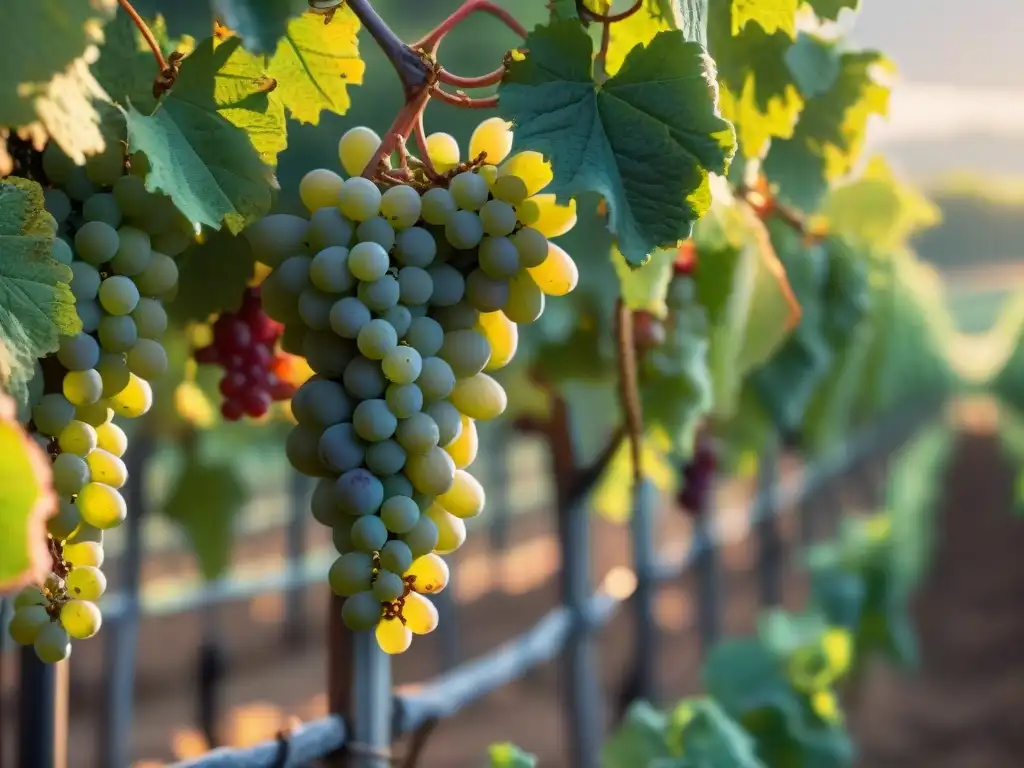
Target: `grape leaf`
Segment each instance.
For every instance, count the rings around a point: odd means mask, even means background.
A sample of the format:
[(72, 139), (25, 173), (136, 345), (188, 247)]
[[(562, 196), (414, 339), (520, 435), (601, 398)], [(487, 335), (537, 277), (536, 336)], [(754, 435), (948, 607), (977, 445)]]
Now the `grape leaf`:
[(730, 0), (731, 10), (731, 35), (736, 36), (751, 22), (758, 24), (769, 36), (780, 30), (791, 38), (796, 36), (796, 16), (801, 0)]
[[(670, 30), (683, 30), (688, 40), (703, 43), (704, 37), (694, 35), (692, 30), (687, 30), (687, 19), (683, 17), (678, 3), (671, 0), (642, 0), (639, 9), (628, 16), (610, 25), (609, 42), (605, 58), (604, 70), (606, 74), (613, 75), (620, 69), (628, 53), (638, 45), (647, 45), (657, 33)], [(608, 0), (586, 0), (585, 4), (590, 9), (600, 14), (607, 15), (612, 12), (612, 2)]]
[(814, 391), (827, 373), (833, 358), (833, 351), (825, 332), (826, 319), (825, 292), (828, 276), (827, 252), (821, 245), (808, 246), (801, 235), (775, 216), (768, 220), (768, 228), (775, 251), (784, 267), (795, 296), (801, 308), (801, 319), (793, 333), (777, 353), (753, 374), (752, 381), (770, 414), (780, 428), (787, 431), (796, 429), (801, 423)]
[(859, 8), (860, 0), (805, 0), (820, 18), (832, 21), (837, 21), (842, 10), (847, 9), (855, 11)]
[(838, 51), (834, 42), (806, 33), (800, 33), (794, 44), (785, 52), (784, 59), (802, 95), (806, 98), (813, 98), (824, 94), (832, 87), (840, 73), (840, 64)]
[(611, 258), (620, 282), (621, 298), (631, 310), (644, 310), (663, 318), (667, 311), (665, 297), (673, 272), (673, 266), (677, 253), (677, 249), (660, 249), (651, 254), (650, 260), (643, 269), (631, 268), (617, 247), (612, 247)]
[(277, 155), (287, 146), (286, 123), (283, 107), (269, 96), (274, 82), (264, 74), (264, 58), (245, 51), (236, 36), (223, 41), (205, 40), (183, 62), (173, 89), (150, 116), (129, 105), (126, 111), (129, 152), (143, 152), (149, 165), (146, 180), (147, 189), (169, 195), (180, 212), (194, 224), (219, 229), (223, 223), (233, 234), (242, 230), (246, 224), (268, 212), (272, 201), (271, 190), (276, 184), (272, 171)]
[(47, 222), (42, 191), (38, 184), (14, 177), (0, 181), (0, 341), (6, 349), (10, 367), (7, 380), (0, 383), (22, 406), (27, 395), (26, 385), (35, 372), (35, 360), (58, 349), (60, 334), (70, 335), (81, 331), (81, 322), (75, 311), (74, 298), (69, 286), (72, 276), (71, 269), (50, 256), (54, 235)]
[[(130, 104), (142, 112), (149, 113), (156, 107), (156, 100), (152, 93), (155, 74), (153, 55), (143, 36), (127, 14), (120, 8), (115, 17), (104, 29), (104, 42), (99, 50), (100, 56), (91, 69), (97, 80), (114, 102), (123, 105)], [(166, 57), (177, 47), (167, 35), (166, 23), (162, 17), (158, 16), (146, 22)], [(117, 112), (119, 123), (124, 121)]]
[(321, 111), (326, 110), (343, 115), (351, 105), (347, 86), (362, 84), (365, 66), (359, 56), (357, 38), (360, 25), (358, 20), (347, 6), (343, 6), (334, 15), (330, 23), (325, 25), (323, 16), (308, 13), (290, 21), (269, 62), (267, 72), (278, 82), (273, 96), (283, 103), (292, 118), (302, 123), (318, 125)]
[(33, 2), (0, 2), (0, 29), (7, 30), (7, 37), (0, 49), (0, 124), (18, 127), (40, 121), (56, 143), (76, 162), (84, 162), (85, 154), (101, 151), (106, 146), (99, 130), (100, 118), (95, 105), (106, 97), (90, 74), (86, 58), (99, 40), (98, 28), (107, 18), (98, 4), (87, 0), (33, 0)]
[(133, 6), (145, 18), (155, 18), (159, 15), (165, 19), (168, 33), (172, 36), (180, 36), (187, 35), (198, 40), (207, 39), (214, 31), (214, 17), (210, 0), (174, 0), (170, 3), (165, 0), (133, 0)]
[(830, 231), (851, 241), (885, 250), (898, 247), (908, 241), (914, 235), (939, 223), (941, 219), (941, 210), (914, 187), (899, 180), (881, 155), (869, 159), (865, 169), (854, 181), (831, 190), (822, 212), (828, 222)]
[(173, 491), (163, 507), (168, 517), (180, 526), (191, 544), (203, 577), (210, 582), (223, 576), (230, 564), (232, 548), (234, 522), (248, 500), (249, 492), (234, 463), (226, 461), (212, 461), (202, 456), (196, 439), (186, 444), (185, 462), (173, 485)]
[(735, 23), (731, 0), (710, 0), (708, 11), (708, 48), (715, 61), (720, 92), (722, 114), (735, 124), (741, 155), (746, 158), (762, 157), (770, 139), (792, 135), (804, 102), (792, 72), (786, 62), (786, 54), (793, 42), (789, 34), (781, 30), (769, 33), (759, 24), (747, 24), (736, 34), (732, 34)]
[(829, 183), (846, 175), (857, 162), (864, 144), (869, 117), (887, 114), (890, 88), (875, 75), (892, 71), (892, 65), (878, 52), (862, 51), (841, 54), (839, 75), (827, 92), (808, 100), (791, 137), (773, 141), (763, 164), (764, 171), (770, 181), (777, 186), (779, 199), (785, 203), (806, 211), (816, 210), (827, 193)]
[(190, 246), (177, 259), (179, 270), (179, 288), (175, 297), (168, 307), (168, 312), (175, 321), (182, 323), (207, 321), (211, 315), (237, 311), (240, 307), (244, 290), (254, 276), (256, 264), (249, 241), (246, 237), (222, 230), (208, 234), (204, 241)]
[(715, 201), (710, 213), (695, 226), (694, 239), (699, 255), (694, 275), (700, 303), (708, 312), (710, 343), (709, 358), (715, 390), (714, 403), (716, 415), (729, 417), (738, 406), (742, 380), (750, 370), (765, 363), (790, 334), (799, 320), (800, 309), (763, 224), (748, 206)]
[(525, 752), (514, 745), (506, 742), (491, 745), (488, 750), (489, 768), (535, 768), (537, 761), (535, 756)]
[(592, 75), (593, 43), (577, 22), (564, 21), (536, 28), (524, 43), (528, 53), (510, 62), (499, 92), (502, 115), (516, 125), (514, 144), (521, 150), (537, 150), (550, 159), (555, 177), (550, 190), (563, 199), (589, 191), (599, 192), (608, 203), (611, 229), (616, 233), (621, 251), (630, 265), (642, 265), (658, 247), (670, 247), (690, 235), (693, 223), (710, 205), (709, 172), (725, 173), (736, 147), (732, 127), (716, 113), (711, 60), (699, 44), (687, 42), (682, 32), (661, 32), (645, 47), (632, 49), (618, 73), (598, 86)]
[[(285, 33), (291, 19), (310, 7), (305, 0), (213, 0), (214, 7), (226, 26), (241, 36), (246, 49), (256, 53), (271, 53), (278, 45), (278, 41)], [(323, 23), (321, 16), (318, 20)]]
[(48, 457), (15, 420), (16, 406), (11, 398), (0, 392), (0, 472), (0, 595), (31, 582), (41, 583), (51, 566), (47, 545), (46, 520), (57, 511), (58, 498), (52, 487), (52, 479)]
[(622, 723), (601, 748), (601, 764), (603, 768), (633, 768), (637, 766), (649, 766), (660, 758), (667, 758), (673, 756), (665, 739), (669, 721), (664, 713), (657, 710), (645, 701), (638, 701), (630, 706)]

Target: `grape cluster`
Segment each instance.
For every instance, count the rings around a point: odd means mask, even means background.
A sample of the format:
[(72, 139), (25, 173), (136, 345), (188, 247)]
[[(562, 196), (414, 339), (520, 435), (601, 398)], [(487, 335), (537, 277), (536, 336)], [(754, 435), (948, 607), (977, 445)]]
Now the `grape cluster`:
[(58, 353), (40, 362), (30, 387), (32, 404), (30, 429), (52, 458), (53, 484), (60, 497), (60, 511), (47, 522), (54, 570), (42, 585), (28, 587), (15, 598), (15, 612), (8, 630), (17, 643), (34, 646), (39, 659), (52, 664), (69, 656), (71, 639), (91, 638), (101, 627), (101, 615), (96, 603), (105, 590), (103, 531), (121, 525), (128, 512), (121, 491), (129, 476), (123, 459), (128, 439), (114, 417), (136, 418), (148, 412), (154, 400), (149, 382), (164, 373), (169, 361), (160, 340), (168, 324), (163, 304), (176, 289), (179, 274), (174, 259), (192, 240), (192, 229), (166, 197), (148, 193), (141, 178), (126, 174), (123, 146), (114, 143), (107, 152), (89, 158), (85, 166), (77, 166), (53, 144), (43, 152), (42, 165), (51, 186), (45, 190), (46, 207), (56, 234), (52, 256), (72, 269), (71, 286), (83, 332), (61, 338)]
[(693, 455), (683, 464), (681, 474), (681, 487), (677, 495), (677, 502), (693, 516), (701, 515), (707, 508), (707, 502), (713, 490), (718, 466), (717, 449), (711, 436), (706, 430), (700, 432), (696, 440)]
[(320, 478), (311, 502), (314, 519), (331, 528), (338, 557), (327, 576), (333, 592), (345, 598), (341, 618), (354, 631), (375, 629), (379, 645), (388, 653), (404, 652), (415, 635), (433, 631), (439, 618), (428, 596), (446, 587), (449, 569), (440, 556), (454, 551), (466, 540), (466, 520), (483, 512), (485, 491), (468, 469), (478, 450), (476, 421), (494, 419), (506, 410), (506, 393), (490, 373), (508, 364), (517, 350), (518, 324), (534, 322), (543, 312), (546, 295), (563, 295), (573, 289), (579, 276), (569, 255), (547, 239), (565, 233), (575, 224), (575, 208), (557, 204), (553, 195), (537, 194), (551, 179), (550, 168), (536, 152), (510, 155), (511, 135), (507, 123), (494, 118), (479, 125), (470, 141), (471, 162), (460, 164), (458, 146), (446, 133), (428, 136), (429, 159), (444, 178), (422, 176), (407, 183), (377, 183), (358, 175), (380, 146), (380, 138), (368, 128), (353, 128), (340, 139), (339, 152), (348, 180), (329, 170), (313, 170), (300, 181), (299, 194), (311, 216), (270, 215), (246, 231), (258, 259), (273, 268), (261, 286), (264, 311), (285, 326), (282, 348), (305, 356), (315, 375), (298, 388), (291, 405), (297, 423), (286, 442), (287, 457), (298, 472)]
[(285, 327), (267, 316), (262, 307), (259, 287), (246, 289), (241, 307), (237, 312), (221, 314), (213, 325), (213, 343), (196, 350), (194, 357), (198, 363), (219, 365), (225, 369), (218, 388), (224, 399), (221, 405), (222, 416), (229, 421), (236, 421), (247, 415), (254, 418), (264, 417), (272, 403), (290, 399), (295, 394), (295, 387), (282, 376), (288, 364), (287, 358), (275, 348)]

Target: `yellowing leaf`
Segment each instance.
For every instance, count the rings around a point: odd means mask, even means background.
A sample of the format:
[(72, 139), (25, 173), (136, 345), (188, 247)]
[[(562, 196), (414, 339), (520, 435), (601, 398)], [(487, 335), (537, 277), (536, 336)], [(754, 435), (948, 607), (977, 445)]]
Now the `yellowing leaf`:
[(50, 568), (45, 523), (56, 509), (58, 499), (52, 485), (49, 459), (15, 420), (15, 405), (12, 399), (0, 392), (0, 507), (0, 594), (33, 581), (41, 582)]
[(329, 24), (325, 24), (323, 16), (308, 13), (293, 19), (288, 24), (286, 34), (280, 39), (268, 67), (268, 74), (278, 82), (273, 96), (286, 107), (292, 118), (303, 123), (318, 124), (321, 112), (325, 110), (344, 115), (350, 105), (348, 85), (362, 85), (365, 66), (359, 55), (357, 35), (361, 24), (348, 7), (343, 5), (335, 13)]

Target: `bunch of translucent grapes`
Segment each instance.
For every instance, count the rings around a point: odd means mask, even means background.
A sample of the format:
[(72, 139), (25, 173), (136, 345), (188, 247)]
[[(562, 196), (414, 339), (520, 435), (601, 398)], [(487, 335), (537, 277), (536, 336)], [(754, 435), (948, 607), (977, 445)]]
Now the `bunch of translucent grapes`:
[(302, 179), (299, 191), (310, 217), (272, 214), (247, 231), (257, 257), (274, 269), (260, 286), (266, 314), (284, 324), (283, 348), (305, 356), (315, 375), (298, 389), (291, 404), (297, 424), (287, 442), (288, 459), (298, 471), (320, 479), (311, 500), (314, 518), (331, 529), (339, 556), (329, 572), (330, 587), (344, 600), (341, 618), (353, 631), (375, 629), (378, 642), (387, 653), (407, 650), (414, 635), (433, 631), (439, 617), (428, 596), (445, 588), (449, 571), (441, 555), (453, 552), (466, 540), (466, 520), (483, 512), (485, 490), (468, 470), (478, 448), (476, 422), (496, 418), (506, 409), (506, 392), (490, 374), (511, 362), (518, 343), (517, 324), (534, 322), (542, 313), (546, 295), (563, 295), (573, 289), (579, 275), (569, 255), (547, 239), (566, 233), (575, 223), (575, 207), (558, 205), (553, 195), (538, 194), (552, 176), (541, 155), (527, 152), (508, 158), (512, 138), (506, 123), (497, 119), (483, 122), (471, 137), (470, 162), (460, 165), (457, 144), (443, 133), (428, 138), (432, 165), (445, 176), (437, 181), (421, 175), (415, 184), (379, 184), (358, 175), (377, 150), (381, 141), (370, 129), (354, 128), (341, 137), (340, 157), (349, 179), (328, 170), (315, 170)]
[[(126, 174), (122, 149), (117, 145), (79, 167), (52, 145), (43, 152), (43, 167), (52, 186), (45, 191), (46, 207), (57, 229), (52, 256), (72, 269), (71, 287), (83, 328), (78, 335), (62, 337), (57, 355), (41, 364), (33, 384), (32, 430), (53, 460), (53, 483), (61, 499), (59, 513), (47, 522), (55, 568), (44, 584), (27, 588), (17, 598), (9, 632), (19, 644), (33, 644), (40, 659), (54, 663), (69, 656), (71, 639), (91, 638), (101, 627), (101, 615), (96, 603), (107, 587), (103, 572), (103, 531), (121, 525), (128, 512), (121, 491), (129, 476), (123, 459), (128, 441), (114, 417), (135, 418), (144, 415), (152, 405), (151, 382), (166, 371), (168, 360), (160, 341), (168, 322), (163, 303), (176, 289), (179, 271), (173, 258), (192, 241), (192, 231), (166, 198), (147, 192), (140, 178)], [(60, 374), (46, 377), (55, 391), (45, 391), (43, 369)]]

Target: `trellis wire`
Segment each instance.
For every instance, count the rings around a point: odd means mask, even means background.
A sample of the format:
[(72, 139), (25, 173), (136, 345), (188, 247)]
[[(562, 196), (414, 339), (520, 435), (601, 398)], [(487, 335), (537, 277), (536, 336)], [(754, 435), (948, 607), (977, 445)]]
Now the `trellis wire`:
[[(218, 748), (179, 768), (299, 768), (348, 746), (351, 768), (381, 768), (389, 764), (388, 751), (393, 739), (450, 716), (496, 689), (520, 679), (540, 665), (561, 656), (562, 685), (568, 720), (569, 763), (576, 768), (596, 768), (605, 719), (594, 633), (616, 614), (622, 599), (599, 589), (593, 593), (590, 582), (590, 509), (585, 502), (559, 510), (562, 602), (531, 628), (488, 653), (451, 668), (452, 655), (442, 656), (442, 674), (410, 693), (393, 695), (389, 659), (378, 650), (371, 632), (353, 636), (351, 723), (333, 715), (296, 727), (284, 738), (248, 749)], [(726, 535), (713, 509), (702, 510), (695, 523), (689, 550), (656, 553), (654, 523), (658, 495), (648, 482), (635, 489), (631, 525), (636, 585), (629, 599), (635, 642), (635, 656), (628, 680), (631, 696), (658, 700), (654, 650), (659, 642), (653, 603), (658, 584), (677, 579), (692, 566), (696, 582), (697, 634), (704, 651), (720, 634), (722, 599), (717, 555)], [(800, 507), (801, 539), (809, 537), (810, 499), (829, 483), (908, 435), (927, 413), (918, 408), (911, 414), (883, 420), (806, 470), (795, 487), (778, 484), (778, 453), (770, 450), (762, 459), (757, 494), (749, 510), (750, 531), (757, 537), (760, 595), (767, 604), (779, 602), (782, 566), (779, 512)], [(110, 650), (131, 648), (123, 670), (120, 652), (109, 655), (102, 766), (129, 766), (133, 653), (142, 604), (130, 577), (128, 588), (104, 601), (105, 625)], [(272, 576), (225, 580), (143, 612), (146, 616), (171, 615), (196, 609), (213, 613), (218, 604), (280, 591), (300, 601), (303, 587), (319, 581), (329, 561), (326, 556), (298, 557), (304, 547), (300, 524), (294, 516), (288, 538), (288, 569)], [(19, 768), (59, 768), (53, 713), (60, 693), (54, 670), (37, 663), (30, 649), (23, 656)], [(304, 502), (306, 490), (298, 481), (291, 487), (292, 503)]]

